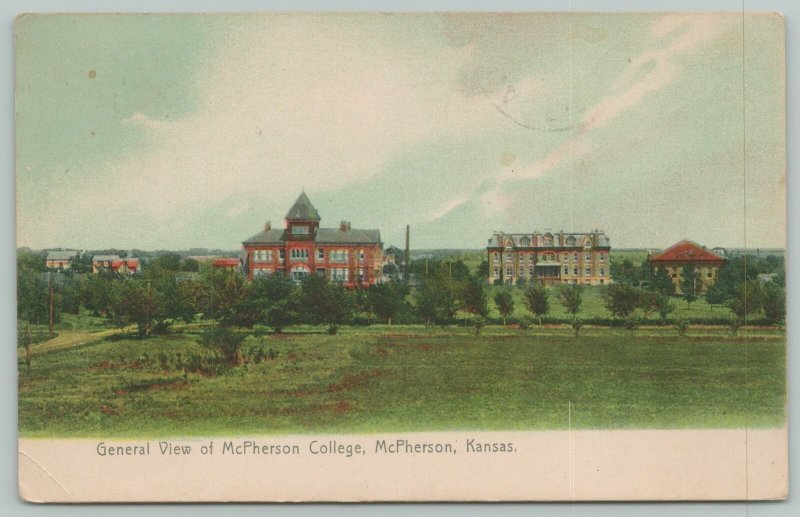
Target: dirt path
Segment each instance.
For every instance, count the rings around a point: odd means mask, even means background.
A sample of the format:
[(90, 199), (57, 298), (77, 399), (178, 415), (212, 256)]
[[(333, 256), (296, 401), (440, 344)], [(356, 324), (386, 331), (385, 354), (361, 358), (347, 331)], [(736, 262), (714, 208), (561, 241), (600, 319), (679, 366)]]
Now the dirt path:
[[(60, 330), (55, 338), (31, 346), (31, 352), (32, 356), (44, 353), (59, 351), (101, 340), (109, 336), (122, 332), (119, 328), (92, 332), (86, 330)], [(18, 357), (24, 357), (25, 353), (24, 348), (18, 348)]]

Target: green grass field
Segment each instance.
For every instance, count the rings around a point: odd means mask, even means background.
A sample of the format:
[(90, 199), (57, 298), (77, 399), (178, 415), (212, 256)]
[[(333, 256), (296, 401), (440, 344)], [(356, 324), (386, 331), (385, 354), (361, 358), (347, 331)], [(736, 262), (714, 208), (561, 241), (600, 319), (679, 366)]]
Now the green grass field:
[(456, 327), (426, 329), (420, 326), (345, 327), (334, 337), (308, 327), (293, 328), (291, 333), (248, 337), (243, 348), (260, 347), (275, 356), (214, 375), (187, 373), (175, 366), (177, 355), (208, 354), (191, 325), (174, 334), (142, 340), (99, 336), (63, 347), (36, 344), (30, 374), (22, 364), (19, 371), (19, 434), (29, 437), (147, 437), (339, 432), (343, 433), (401, 431), (566, 429), (570, 420), (573, 428), (712, 428), (780, 426), (785, 422), (785, 336), (782, 330), (746, 329), (733, 338), (722, 328), (691, 327), (686, 337), (669, 327), (651, 327), (630, 331), (588, 327), (576, 338), (566, 326), (520, 330), (489, 325), (477, 338), (472, 329)]

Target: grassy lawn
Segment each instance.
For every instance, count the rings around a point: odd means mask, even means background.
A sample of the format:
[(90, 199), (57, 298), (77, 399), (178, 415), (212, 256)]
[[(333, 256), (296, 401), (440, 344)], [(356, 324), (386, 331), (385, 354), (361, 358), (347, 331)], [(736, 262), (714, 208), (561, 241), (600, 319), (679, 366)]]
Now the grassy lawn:
[(216, 375), (186, 372), (176, 366), (178, 355), (207, 354), (192, 326), (184, 326), (179, 333), (142, 340), (104, 338), (78, 346), (44, 349), (34, 357), (31, 373), (19, 367), (19, 423), (22, 436), (159, 437), (193, 435), (403, 431), (481, 429), (485, 430), (566, 429), (570, 402), (572, 428), (658, 428), (772, 426), (783, 425), (785, 398), (785, 336), (781, 330), (746, 329), (733, 338), (721, 328), (691, 328), (684, 338), (671, 328), (644, 328), (633, 332), (603, 328), (585, 328), (577, 339), (567, 327), (533, 327), (528, 332), (489, 325), (477, 338), (471, 330), (457, 327), (426, 329), (419, 326), (344, 328), (334, 337), (310, 327), (297, 327), (283, 336), (248, 336), (243, 349), (271, 351), (266, 358)]

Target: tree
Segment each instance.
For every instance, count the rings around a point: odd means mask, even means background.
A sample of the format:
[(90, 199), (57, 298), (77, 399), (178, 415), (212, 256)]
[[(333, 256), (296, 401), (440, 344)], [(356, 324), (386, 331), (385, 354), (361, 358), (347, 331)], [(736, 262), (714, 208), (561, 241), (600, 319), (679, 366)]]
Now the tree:
[(605, 301), (605, 305), (611, 314), (620, 319), (626, 319), (638, 307), (639, 291), (631, 285), (615, 283), (607, 286), (604, 290), (602, 295)]
[(235, 333), (227, 328), (218, 326), (203, 333), (201, 339), (203, 344), (208, 347), (217, 350), (225, 359), (228, 365), (233, 366), (237, 366), (242, 363), (241, 346), (245, 336), (241, 334)]
[(249, 285), (247, 291), (247, 299), (257, 315), (258, 321), (265, 321), (277, 333), (281, 333), (284, 327), (292, 322), (295, 318), (292, 303), (292, 297), (294, 286), (291, 280), (282, 274), (266, 276), (257, 276)]
[(429, 324), (434, 321), (446, 324), (453, 320), (459, 307), (458, 290), (458, 285), (448, 273), (440, 270), (436, 274), (430, 275), (415, 293), (415, 303), (419, 315)]
[(670, 276), (666, 269), (661, 267), (658, 267), (650, 279), (650, 290), (663, 295), (670, 296), (674, 295), (674, 285)]
[(785, 296), (785, 292), (783, 288), (769, 281), (763, 289), (762, 300), (762, 305), (766, 319), (769, 324), (776, 324), (784, 322), (786, 310), (785, 305), (786, 301)]
[(476, 276), (482, 279), (487, 279), (489, 276), (489, 266), (488, 261), (484, 260), (477, 266), (476, 272)]
[(221, 326), (229, 326), (241, 324), (252, 326), (252, 319), (256, 313), (253, 307), (246, 303), (246, 287), (244, 278), (236, 272), (224, 269), (209, 268), (202, 272), (200, 281), (201, 289), (199, 294), (202, 311), (206, 317), (217, 319)]
[(662, 324), (666, 324), (667, 319), (670, 314), (676, 309), (675, 304), (671, 301), (669, 296), (661, 294), (662, 295), (657, 295), (655, 309), (658, 313), (661, 319)]
[(299, 306), (310, 322), (318, 324), (322, 323), (337, 326), (349, 320), (353, 315), (355, 308), (353, 298), (341, 284), (328, 282), (324, 277), (312, 275), (304, 279), (298, 292), (298, 298)]
[(488, 300), (484, 280), (478, 277), (468, 276), (460, 282), (458, 297), (461, 303), (461, 308), (468, 313), (485, 318), (488, 314)]
[(495, 294), (494, 298), (494, 302), (503, 320), (503, 325), (506, 325), (506, 319), (514, 312), (514, 301), (512, 293), (508, 290), (502, 289)]
[(638, 294), (639, 299), (638, 306), (642, 309), (644, 321), (645, 319), (646, 321), (650, 313), (659, 309), (659, 304), (658, 297), (663, 295), (653, 291), (645, 290), (640, 290)]
[(408, 286), (404, 283), (392, 281), (373, 285), (368, 290), (368, 294), (369, 304), (371, 311), (381, 318), (387, 321), (391, 327), (394, 318), (406, 307), (406, 297), (408, 294)]
[(152, 327), (153, 316), (159, 310), (159, 302), (157, 294), (150, 285), (141, 285), (146, 282), (135, 280), (124, 280), (115, 284), (112, 297), (111, 311), (112, 319), (118, 327), (122, 328), (132, 323), (136, 323), (139, 337), (145, 337), (149, 335)]
[(524, 299), (526, 307), (531, 313), (538, 317), (540, 327), (542, 324), (542, 316), (549, 312), (549, 294), (544, 285), (538, 284), (529, 285), (524, 292)]
[(729, 306), (733, 313), (742, 321), (746, 321), (747, 315), (757, 310), (761, 307), (761, 289), (757, 280), (747, 280), (738, 284), (734, 289), (732, 298), (729, 302)]
[(617, 261), (613, 261), (610, 266), (612, 276), (615, 280), (616, 283), (634, 285), (638, 285), (645, 276), (642, 271), (642, 266), (635, 266), (632, 261), (628, 259), (625, 259), (621, 262)]
[(705, 299), (713, 311), (713, 305), (723, 305), (728, 301), (730, 293), (727, 292), (724, 285), (718, 282), (715, 282), (708, 287), (705, 294)]
[(559, 297), (562, 305), (568, 313), (572, 315), (573, 322), (577, 319), (577, 315), (580, 310), (582, 303), (583, 286), (579, 284), (573, 284), (566, 286), (562, 286), (559, 290)]
[(697, 299), (697, 295), (702, 285), (702, 281), (698, 277), (697, 271), (693, 265), (685, 266), (682, 270), (681, 287), (682, 297), (687, 303), (687, 307), (690, 307), (691, 303)]

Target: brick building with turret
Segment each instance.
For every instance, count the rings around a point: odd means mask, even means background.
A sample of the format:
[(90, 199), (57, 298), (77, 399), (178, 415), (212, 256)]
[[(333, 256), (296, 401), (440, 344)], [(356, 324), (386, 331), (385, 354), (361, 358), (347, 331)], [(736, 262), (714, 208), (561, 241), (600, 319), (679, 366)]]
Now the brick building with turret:
[(383, 249), (379, 229), (353, 229), (348, 221), (342, 221), (338, 228), (320, 228), (320, 214), (303, 191), (287, 213), (283, 228), (273, 228), (270, 222), (266, 223), (263, 230), (242, 242), (246, 253), (245, 272), (249, 279), (262, 275), (282, 274), (298, 282), (310, 274), (320, 275), (331, 281), (339, 282), (348, 287), (367, 287), (376, 283), (382, 276)]

